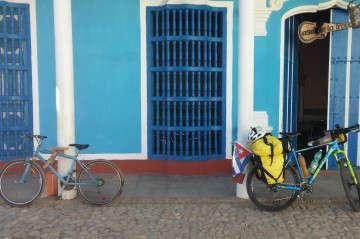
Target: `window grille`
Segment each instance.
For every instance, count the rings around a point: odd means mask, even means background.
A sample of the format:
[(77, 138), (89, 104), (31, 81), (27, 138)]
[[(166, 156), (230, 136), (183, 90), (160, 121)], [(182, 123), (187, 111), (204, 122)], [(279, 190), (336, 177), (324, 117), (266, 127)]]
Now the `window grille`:
[(25, 142), (21, 136), (26, 133), (32, 133), (33, 129), (32, 122), (32, 89), (31, 76), (29, 20), (29, 10), (28, 5), (22, 4), (13, 4), (4, 2), (0, 2), (0, 134), (0, 160), (9, 160), (31, 155), (32, 151), (32, 142)]
[(167, 5), (159, 7), (147, 7), (147, 49), (148, 71), (148, 126), (149, 158), (156, 159), (193, 160), (221, 159), (225, 158), (225, 119), (226, 97), (225, 93), (226, 65), (226, 9), (206, 6), (180, 5)]

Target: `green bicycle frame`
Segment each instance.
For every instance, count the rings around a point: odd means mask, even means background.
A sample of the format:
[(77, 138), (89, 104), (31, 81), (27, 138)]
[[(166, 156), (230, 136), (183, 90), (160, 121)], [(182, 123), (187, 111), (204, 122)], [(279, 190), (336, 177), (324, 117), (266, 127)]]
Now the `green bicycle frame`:
[[(289, 153), (286, 161), (285, 168), (291, 163), (293, 163), (299, 176), (302, 183), (306, 183), (310, 185), (314, 184), (315, 180), (324, 164), (333, 157), (334, 157), (337, 162), (338, 167), (342, 158), (340, 157), (345, 157), (348, 168), (353, 179), (356, 184), (358, 184), (353, 167), (352, 167), (351, 163), (348, 159), (347, 154), (339, 145), (336, 140), (330, 142), (330, 143), (298, 150), (297, 151), (293, 150)], [(325, 156), (321, 159), (318, 166), (313, 175), (306, 178), (304, 177), (298, 161), (297, 155), (302, 152), (310, 150), (324, 147), (325, 146), (329, 146)], [(303, 188), (297, 185), (285, 184), (278, 184), (277, 187), (283, 189), (301, 191)]]

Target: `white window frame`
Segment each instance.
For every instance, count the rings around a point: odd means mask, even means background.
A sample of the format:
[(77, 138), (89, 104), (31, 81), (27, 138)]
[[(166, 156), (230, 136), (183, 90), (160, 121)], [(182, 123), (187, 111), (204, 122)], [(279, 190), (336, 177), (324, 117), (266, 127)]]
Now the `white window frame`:
[(226, 52), (226, 142), (226, 158), (231, 158), (232, 130), (232, 84), (233, 76), (232, 72), (233, 68), (233, 1), (219, 1), (197, 0), (140, 0), (140, 13), (141, 35), (141, 133), (141, 146), (142, 152), (141, 154), (144, 159), (148, 157), (147, 139), (148, 141), (147, 128), (148, 121), (147, 118), (147, 57), (146, 27), (146, 8), (150, 6), (161, 6), (167, 4), (180, 4), (203, 5), (207, 5), (213, 7), (222, 7), (227, 9), (227, 34), (226, 43), (227, 47)]
[(33, 134), (40, 134), (40, 126), (39, 103), (39, 97), (38, 74), (38, 68), (37, 45), (37, 34), (36, 11), (36, 0), (5, 0), (9, 3), (22, 4), (29, 4), (30, 33), (31, 55), (32, 89), (33, 116)]

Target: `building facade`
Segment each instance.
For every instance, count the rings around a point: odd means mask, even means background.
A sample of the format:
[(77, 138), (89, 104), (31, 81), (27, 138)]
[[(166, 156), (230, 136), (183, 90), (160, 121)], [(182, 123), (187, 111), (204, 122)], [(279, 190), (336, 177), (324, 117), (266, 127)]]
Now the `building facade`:
[[(127, 172), (153, 172), (195, 174), (230, 172), (231, 144), (236, 138), (244, 139), (250, 125), (270, 125), (275, 135), (280, 131), (304, 131), (304, 137), (298, 141), (299, 146), (322, 130), (333, 128), (337, 124), (345, 126), (359, 122), (359, 46), (352, 40), (360, 37), (357, 28), (329, 33), (326, 38), (310, 44), (301, 44), (297, 36), (298, 26), (302, 21), (325, 22), (348, 22), (347, 2), (339, 0), (257, 0), (252, 3), (248, 1), (172, 0), (105, 0), (41, 0), (10, 0), (0, 2), (0, 46), (1, 76), (0, 82), (1, 142), (0, 160), (8, 160), (29, 154), (33, 146), (18, 137), (27, 132), (49, 136), (45, 146), (59, 145), (64, 146), (70, 143), (90, 143), (91, 147), (82, 154), (83, 159), (103, 158), (117, 161)], [(352, 135), (348, 141), (350, 159), (358, 164), (359, 137)]]

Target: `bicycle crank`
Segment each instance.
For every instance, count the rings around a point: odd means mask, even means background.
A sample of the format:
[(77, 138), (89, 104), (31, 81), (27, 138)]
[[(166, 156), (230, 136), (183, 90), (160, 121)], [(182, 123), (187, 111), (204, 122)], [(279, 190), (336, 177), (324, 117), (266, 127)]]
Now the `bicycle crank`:
[(105, 183), (105, 179), (104, 181), (101, 177), (100, 179), (97, 179), (97, 187), (102, 187)]
[(75, 188), (75, 184), (74, 186), (75, 180), (74, 181), (73, 177), (68, 178), (70, 177), (68, 176), (64, 176), (62, 179), (67, 182), (73, 184), (73, 185), (66, 184), (61, 181), (60, 180), (60, 185), (62, 189), (63, 187), (63, 190), (71, 190)]

